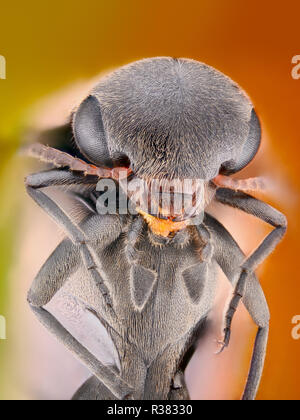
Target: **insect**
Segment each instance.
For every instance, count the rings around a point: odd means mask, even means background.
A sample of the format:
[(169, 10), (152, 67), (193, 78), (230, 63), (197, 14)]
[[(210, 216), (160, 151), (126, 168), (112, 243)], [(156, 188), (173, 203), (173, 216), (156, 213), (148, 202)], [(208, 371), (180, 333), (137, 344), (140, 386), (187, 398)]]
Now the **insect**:
[[(245, 192), (259, 188), (258, 179), (239, 180), (230, 177), (249, 164), (255, 156), (261, 141), (260, 123), (250, 100), (231, 79), (209, 66), (193, 60), (163, 57), (141, 60), (123, 67), (103, 78), (73, 112), (69, 126), (74, 136), (79, 158), (56, 149), (39, 144), (28, 145), (26, 153), (52, 165), (51, 169), (26, 177), (27, 190), (32, 199), (66, 231), (67, 235), (39, 272), (28, 294), (29, 304), (41, 322), (88, 367), (93, 375), (75, 394), (74, 399), (154, 399), (177, 400), (189, 398), (183, 375), (189, 353), (197, 335), (212, 307), (216, 286), (216, 270), (219, 265), (232, 284), (234, 292), (226, 313), (222, 349), (229, 345), (232, 319), (241, 299), (258, 327), (249, 374), (243, 395), (244, 400), (255, 399), (262, 373), (269, 331), (269, 310), (261, 287), (253, 271), (274, 249), (285, 233), (287, 224), (285, 216), (269, 205)], [(76, 293), (107, 330), (118, 355), (114, 366), (108, 366), (98, 360), (57, 321), (44, 307), (77, 270), (81, 270), (81, 282)], [(212, 199), (262, 219), (275, 228), (247, 258), (226, 228), (204, 210)], [(104, 179), (113, 181), (117, 191), (115, 201), (119, 202), (122, 195), (134, 205), (136, 212), (103, 214), (98, 203), (102, 196), (97, 184)], [(78, 225), (42, 188), (69, 186), (69, 193), (85, 207), (85, 218)], [(154, 201), (154, 209), (146, 211), (123, 184), (141, 180), (144, 186), (156, 185), (154, 199), (146, 194), (145, 202)], [(191, 199), (189, 205), (175, 208), (175, 197)], [(187, 189), (176, 188), (186, 180), (193, 180)], [(169, 196), (171, 205), (164, 206), (161, 195)], [(166, 191), (165, 186), (171, 183), (173, 187)]]

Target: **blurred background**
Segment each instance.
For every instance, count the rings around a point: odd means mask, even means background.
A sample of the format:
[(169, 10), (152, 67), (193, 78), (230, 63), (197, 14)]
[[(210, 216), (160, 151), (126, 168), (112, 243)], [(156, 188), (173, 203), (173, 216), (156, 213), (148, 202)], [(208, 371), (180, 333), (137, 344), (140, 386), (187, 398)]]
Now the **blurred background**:
[[(155, 56), (171, 56), (192, 58), (207, 63), (228, 75), (245, 89), (255, 105), (263, 127), (263, 145), (255, 161), (243, 175), (267, 175), (272, 181), (270, 191), (264, 198), (287, 215), (289, 223), (288, 235), (259, 271), (260, 279), (270, 306), (271, 318), (271, 331), (265, 370), (258, 399), (300, 399), (300, 364), (299, 360), (300, 342), (292, 338), (292, 317), (300, 314), (299, 203), (300, 180), (299, 176), (300, 130), (299, 120), (300, 98), (300, 81), (292, 78), (292, 57), (300, 54), (299, 18), (300, 6), (298, 1), (277, 2), (252, 0), (211, 0), (183, 1), (89, 0), (82, 2), (47, 0), (42, 3), (30, 0), (26, 2), (5, 2), (1, 5), (0, 54), (7, 59), (7, 79), (0, 82), (0, 315), (6, 316), (7, 340), (0, 340), (0, 399), (68, 399), (87, 375), (85, 369), (75, 362), (35, 321), (26, 304), (26, 291), (39, 268), (58, 242), (60, 237), (51, 221), (33, 205), (24, 193), (23, 180), (26, 173), (33, 170), (29, 163), (15, 154), (24, 140), (24, 131), (39, 119), (49, 125), (60, 109), (52, 95), (72, 84), (79, 92), (67, 101), (70, 111), (76, 101), (82, 97), (82, 87), (98, 74), (138, 59)], [(235, 322), (231, 348), (221, 356), (211, 355), (211, 369), (202, 372), (204, 349), (213, 354), (214, 343), (212, 339), (196, 352), (188, 371), (188, 380), (192, 398), (214, 398), (239, 399), (247, 371), (255, 327), (242, 307)], [(263, 224), (227, 209), (214, 208), (213, 210), (239, 241), (244, 251), (249, 253), (268, 230)], [(220, 331), (221, 303), (228, 294), (224, 284), (219, 294), (214, 326)], [(43, 111), (50, 94), (51, 112)], [(196, 375), (191, 375), (192, 367), (197, 366)]]

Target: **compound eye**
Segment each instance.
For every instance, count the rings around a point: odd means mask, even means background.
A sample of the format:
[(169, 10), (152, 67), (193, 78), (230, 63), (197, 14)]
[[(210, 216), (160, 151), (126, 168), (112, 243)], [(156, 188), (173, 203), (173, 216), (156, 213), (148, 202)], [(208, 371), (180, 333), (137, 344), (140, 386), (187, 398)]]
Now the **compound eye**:
[(75, 114), (73, 121), (73, 130), (76, 143), (82, 154), (91, 162), (98, 166), (113, 167), (113, 162), (110, 156), (107, 144), (106, 135), (102, 118), (100, 103), (95, 96), (90, 95), (82, 102)]
[(247, 139), (238, 158), (233, 160), (228, 161), (222, 164), (219, 173), (223, 175), (230, 175), (239, 171), (248, 165), (252, 160), (256, 154), (259, 148), (261, 140), (261, 128), (259, 120), (256, 113), (254, 109), (252, 109), (251, 117), (249, 123), (249, 130)]

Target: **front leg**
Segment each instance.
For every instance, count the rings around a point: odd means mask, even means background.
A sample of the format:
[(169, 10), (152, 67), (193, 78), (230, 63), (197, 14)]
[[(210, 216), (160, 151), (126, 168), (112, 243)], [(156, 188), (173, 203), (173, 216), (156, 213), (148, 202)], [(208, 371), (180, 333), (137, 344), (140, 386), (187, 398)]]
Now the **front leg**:
[[(268, 338), (270, 316), (268, 306), (263, 291), (259, 282), (254, 273), (252, 273), (246, 285), (243, 300), (245, 306), (258, 328), (251, 361), (251, 365), (247, 381), (243, 395), (243, 400), (254, 400), (259, 386), (263, 369), (265, 357)], [(217, 262), (230, 282), (235, 287), (237, 279), (240, 275), (242, 262), (245, 260), (245, 256), (236, 242), (224, 226), (211, 216), (206, 213), (204, 222), (207, 227), (211, 231), (214, 249), (214, 257)]]
[[(73, 223), (71, 219), (67, 215), (53, 200), (41, 191), (34, 184), (34, 189), (30, 184), (30, 179), (27, 179), (27, 192), (39, 206), (49, 214), (59, 225), (63, 227), (71, 240), (75, 245), (79, 247), (83, 261), (88, 272), (102, 294), (107, 306), (107, 310), (115, 317), (115, 315), (112, 307), (112, 303), (108, 288), (104, 283), (100, 275), (94, 258), (89, 247), (89, 241), (81, 229)], [(121, 223), (114, 220), (116, 223), (107, 226), (98, 239), (100, 242), (103, 238), (104, 246), (108, 238), (111, 242), (119, 236), (122, 228)], [(96, 222), (100, 223), (100, 217), (99, 215)], [(99, 231), (99, 225), (94, 227)]]
[(42, 324), (52, 332), (75, 356), (81, 360), (100, 381), (118, 398), (123, 399), (128, 398), (132, 395), (133, 389), (114, 371), (101, 363), (58, 322), (55, 317), (43, 308), (52, 298), (74, 271), (78, 268), (81, 256), (89, 273), (99, 288), (107, 304), (106, 310), (110, 310), (112, 316), (116, 316), (110, 305), (110, 299), (107, 288), (103, 283), (102, 279), (97, 269), (85, 235), (94, 243), (98, 241), (104, 246), (108, 244), (118, 237), (121, 231), (121, 225), (117, 223), (116, 216), (107, 223), (108, 219), (92, 213), (80, 228), (76, 226), (57, 204), (40, 190), (41, 187), (63, 183), (67, 178), (71, 184), (75, 177), (63, 171), (50, 171), (42, 174), (36, 174), (27, 178), (27, 190), (30, 196), (59, 224), (63, 227), (70, 237), (61, 243), (48, 260), (37, 276), (28, 294), (28, 300), (32, 309)]
[(56, 292), (60, 289), (70, 276), (78, 268), (80, 259), (79, 258), (80, 253), (79, 247), (74, 245), (70, 240), (65, 239), (57, 248), (49, 258), (36, 277), (28, 294), (28, 301), (33, 311), (42, 324), (78, 358), (117, 398), (122, 399), (129, 398), (133, 391), (132, 389), (116, 372), (104, 365), (97, 359), (83, 346), (59, 323), (55, 317), (43, 308), (52, 299)]
[(42, 307), (37, 307), (31, 302), (30, 306), (41, 323), (69, 350), (107, 387), (116, 397), (118, 399), (132, 399), (133, 389), (113, 370), (103, 364), (96, 358), (78, 341), (59, 323), (55, 317)]
[(284, 236), (287, 228), (287, 221), (284, 215), (269, 205), (245, 193), (224, 188), (219, 188), (216, 193), (216, 198), (219, 202), (244, 211), (261, 219), (276, 228), (262, 241), (258, 247), (241, 265), (241, 273), (235, 288), (234, 293), (228, 308), (225, 320), (224, 339), (220, 352), (229, 344), (231, 331), (232, 320), (240, 301), (243, 297), (249, 276), (253, 273), (260, 263), (261, 263), (267, 258)]

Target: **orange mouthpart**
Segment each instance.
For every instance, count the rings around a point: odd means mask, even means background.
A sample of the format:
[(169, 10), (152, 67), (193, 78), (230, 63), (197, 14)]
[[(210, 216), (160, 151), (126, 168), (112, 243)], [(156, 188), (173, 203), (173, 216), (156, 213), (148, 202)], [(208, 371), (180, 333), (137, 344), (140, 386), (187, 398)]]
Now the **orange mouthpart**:
[(165, 237), (168, 237), (169, 233), (176, 232), (183, 229), (189, 224), (188, 220), (178, 222), (174, 222), (170, 220), (160, 219), (145, 212), (139, 209), (138, 208), (138, 213), (141, 214), (148, 224), (152, 232), (157, 235)]

